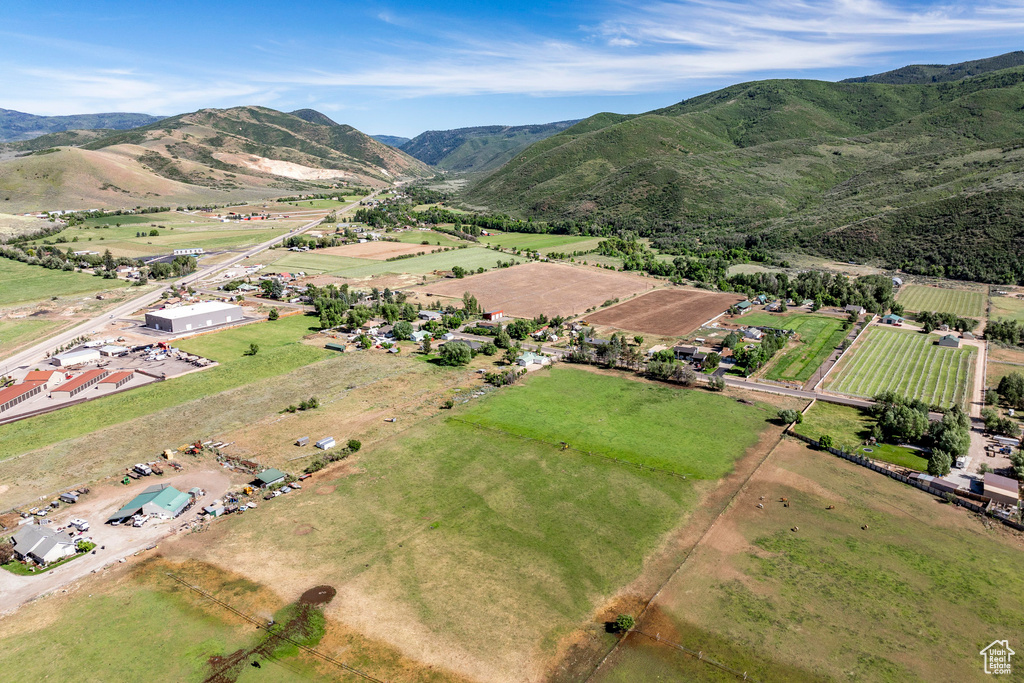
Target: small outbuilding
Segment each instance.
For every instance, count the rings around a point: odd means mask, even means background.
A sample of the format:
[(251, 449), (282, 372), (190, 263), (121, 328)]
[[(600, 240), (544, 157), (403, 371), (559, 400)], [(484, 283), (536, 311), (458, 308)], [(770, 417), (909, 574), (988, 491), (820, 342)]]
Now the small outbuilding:
[(901, 316), (890, 313), (886, 315), (881, 318), (881, 323), (896, 326), (902, 326), (905, 319)]
[(848, 313), (854, 313), (859, 316), (865, 312), (865, 308), (858, 305), (853, 305), (851, 304), (844, 307), (844, 311)]
[(284, 482), (286, 475), (284, 472), (274, 468), (270, 468), (257, 475), (257, 480), (260, 486), (265, 487), (272, 486), (276, 484)]
[(984, 475), (984, 480), (983, 485), (984, 495), (990, 498), (997, 503), (1010, 506), (1015, 507), (1019, 504), (1020, 498), (1019, 485), (1017, 481), (1003, 476), (989, 472)]
[(938, 345), (942, 347), (955, 348), (959, 348), (960, 344), (960, 339), (953, 335), (945, 335), (938, 340)]
[(326, 437), (319, 440), (315, 443), (315, 447), (323, 450), (327, 450), (334, 447), (337, 443), (333, 437)]
[(492, 321), (499, 320), (504, 318), (504, 313), (502, 309), (498, 309), (483, 313), (483, 319), (487, 321)]

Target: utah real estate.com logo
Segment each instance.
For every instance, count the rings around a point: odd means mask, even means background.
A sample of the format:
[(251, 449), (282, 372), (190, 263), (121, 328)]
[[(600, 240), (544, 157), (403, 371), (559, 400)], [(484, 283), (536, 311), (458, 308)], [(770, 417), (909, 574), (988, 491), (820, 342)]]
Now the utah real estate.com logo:
[(994, 641), (979, 652), (984, 657), (984, 674), (1011, 674), (1011, 657), (1016, 653), (1010, 649), (1008, 641), (1004, 639)]

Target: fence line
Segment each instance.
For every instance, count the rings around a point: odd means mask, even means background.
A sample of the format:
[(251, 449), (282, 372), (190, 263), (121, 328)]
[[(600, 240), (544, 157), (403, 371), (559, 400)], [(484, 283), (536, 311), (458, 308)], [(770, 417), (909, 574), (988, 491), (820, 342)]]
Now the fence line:
[[(876, 316), (872, 313), (871, 317), (860, 323), (860, 327), (856, 330), (852, 341), (843, 349), (829, 368), (819, 380), (812, 388), (812, 392), (817, 392), (825, 380), (838, 365), (840, 361), (854, 345)], [(843, 341), (850, 339), (848, 334)]]
[(700, 661), (706, 663), (735, 676), (743, 680), (757, 680), (748, 677), (747, 672), (742, 672), (722, 664), (704, 655), (703, 651), (695, 651), (677, 643), (659, 638), (661, 634), (651, 635), (639, 630), (633, 630), (629, 632), (644, 636), (659, 643), (672, 647), (694, 657)]
[[(788, 435), (792, 436), (820, 450), (826, 450), (834, 455), (882, 474), (930, 494), (941, 497), (950, 492), (937, 489), (922, 481), (914, 479), (877, 464), (872, 460), (833, 448), (822, 448), (817, 440), (792, 431), (787, 431)], [(988, 514), (991, 499), (973, 494), (972, 498), (979, 499), (981, 504), (969, 501), (957, 496), (954, 501), (955, 504), (979, 514)], [(997, 517), (1005, 525), (1018, 530), (1024, 531), (1024, 526), (1012, 520)]]

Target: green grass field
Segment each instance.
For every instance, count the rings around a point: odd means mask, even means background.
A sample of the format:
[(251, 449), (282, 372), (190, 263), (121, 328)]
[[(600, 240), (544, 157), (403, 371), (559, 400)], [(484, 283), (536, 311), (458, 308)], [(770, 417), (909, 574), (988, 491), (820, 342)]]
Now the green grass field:
[(126, 287), (127, 283), (121, 280), (112, 280), (81, 273), (47, 269), (40, 266), (33, 266), (5, 258), (0, 258), (0, 308), (17, 304), (48, 299), (54, 296), (66, 297), (72, 295), (87, 294)]
[(701, 391), (684, 391), (609, 377), (569, 368), (554, 368), (531, 379), (528, 390), (514, 389), (500, 393), (461, 418), (482, 426), (555, 444), (565, 441), (575, 448), (704, 479), (720, 478), (730, 471), (732, 461), (756, 442), (757, 433), (767, 420), (764, 412), (718, 395)]
[(507, 248), (535, 250), (545, 253), (552, 251), (570, 253), (574, 251), (588, 251), (596, 248), (602, 238), (547, 234), (532, 234), (504, 233), (499, 235), (483, 236), (479, 238), (482, 243)]
[(783, 329), (793, 329), (799, 334), (800, 340), (796, 347), (779, 354), (767, 371), (765, 377), (772, 380), (802, 382), (807, 381), (821, 365), (833, 350), (838, 347), (848, 332), (842, 329), (843, 321), (832, 317), (808, 314), (795, 314), (779, 316), (760, 312), (755, 312), (744, 316), (744, 323), (753, 326), (770, 326)]
[[(108, 248), (115, 256), (138, 257), (165, 254), (176, 248), (201, 247), (208, 251), (218, 251), (251, 246), (285, 233), (302, 222), (294, 220), (249, 224), (224, 223), (173, 212), (156, 214), (111, 216), (87, 220), (83, 225), (70, 228), (44, 240), (58, 244), (62, 250), (69, 248), (75, 250), (86, 249), (102, 252)], [(149, 232), (155, 228), (160, 236), (150, 236)], [(145, 236), (137, 237), (138, 232), (144, 232)]]
[(440, 232), (413, 230), (395, 233), (387, 233), (386, 237), (405, 243), (420, 244), (424, 241), (428, 241), (430, 245), (449, 246), (458, 246), (467, 244), (468, 243)]
[(63, 324), (60, 320), (44, 319), (23, 318), (17, 319), (0, 320), (0, 359), (21, 346), (39, 341)]
[(994, 296), (990, 298), (990, 305), (989, 320), (996, 320), (1001, 319), (1010, 320), (1014, 320), (1024, 323), (1024, 299), (1014, 297), (998, 296)]
[(826, 383), (826, 389), (837, 393), (865, 397), (872, 397), (886, 390), (892, 390), (908, 398), (921, 399), (930, 404), (945, 407), (955, 404), (964, 405), (974, 368), (975, 347), (945, 348), (937, 346), (938, 336), (871, 326), (862, 335), (855, 348), (850, 350), (835, 372)]
[[(178, 405), (281, 374), (332, 356), (332, 352), (297, 342), (317, 322), (313, 317), (293, 316), (270, 322), (257, 323), (178, 342), (178, 347), (191, 353), (207, 354), (222, 365), (165, 381), (149, 384), (131, 391), (104, 397), (40, 416), (0, 426), (0, 460), (64, 440), (80, 436), (173, 406)], [(245, 356), (241, 354), (253, 341), (261, 347), (257, 356)]]
[(898, 301), (908, 311), (932, 311), (942, 313), (949, 313), (964, 317), (982, 317), (985, 312), (985, 294), (980, 291), (934, 287), (910, 284), (902, 287), (898, 296)]
[(274, 262), (274, 268), (281, 270), (303, 271), (309, 273), (325, 273), (340, 277), (359, 278), (392, 273), (426, 274), (438, 270), (449, 270), (456, 266), (461, 266), (468, 270), (475, 270), (479, 268), (491, 269), (496, 267), (497, 262), (513, 260), (521, 263), (523, 259), (480, 247), (471, 247), (464, 249), (460, 249), (393, 261), (383, 261), (314, 253), (290, 253)]
[(816, 440), (825, 434), (831, 436), (837, 445), (870, 458), (892, 463), (920, 471), (926, 471), (928, 460), (914, 450), (887, 444), (880, 444), (868, 447), (871, 451), (865, 451), (864, 442), (869, 438), (875, 421), (868, 413), (857, 408), (818, 401), (804, 416), (803, 422), (795, 426), (795, 432)]
[[(1015, 535), (986, 528), (976, 516), (872, 471), (788, 441), (764, 464), (707, 539), (689, 558), (655, 604), (655, 620), (642, 626), (761, 681), (822, 680), (890, 681), (985, 680), (979, 652), (1002, 633), (1024, 633), (1024, 584), (1019, 575), (1019, 542)], [(677, 651), (650, 641), (621, 649), (622, 655), (608, 660), (598, 681), (715, 681), (738, 680)], [(763, 510), (757, 508), (759, 494), (766, 497)], [(792, 503), (786, 508), (778, 501), (783, 496)]]

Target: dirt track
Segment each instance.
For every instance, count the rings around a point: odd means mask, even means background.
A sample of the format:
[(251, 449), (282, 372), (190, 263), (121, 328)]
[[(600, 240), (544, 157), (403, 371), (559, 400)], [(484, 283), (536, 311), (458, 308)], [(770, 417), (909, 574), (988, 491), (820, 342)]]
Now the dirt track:
[(612, 326), (619, 329), (665, 336), (680, 336), (695, 330), (702, 324), (727, 310), (742, 298), (737, 295), (686, 289), (667, 289), (651, 292), (632, 300), (590, 315), (587, 321), (595, 324)]

